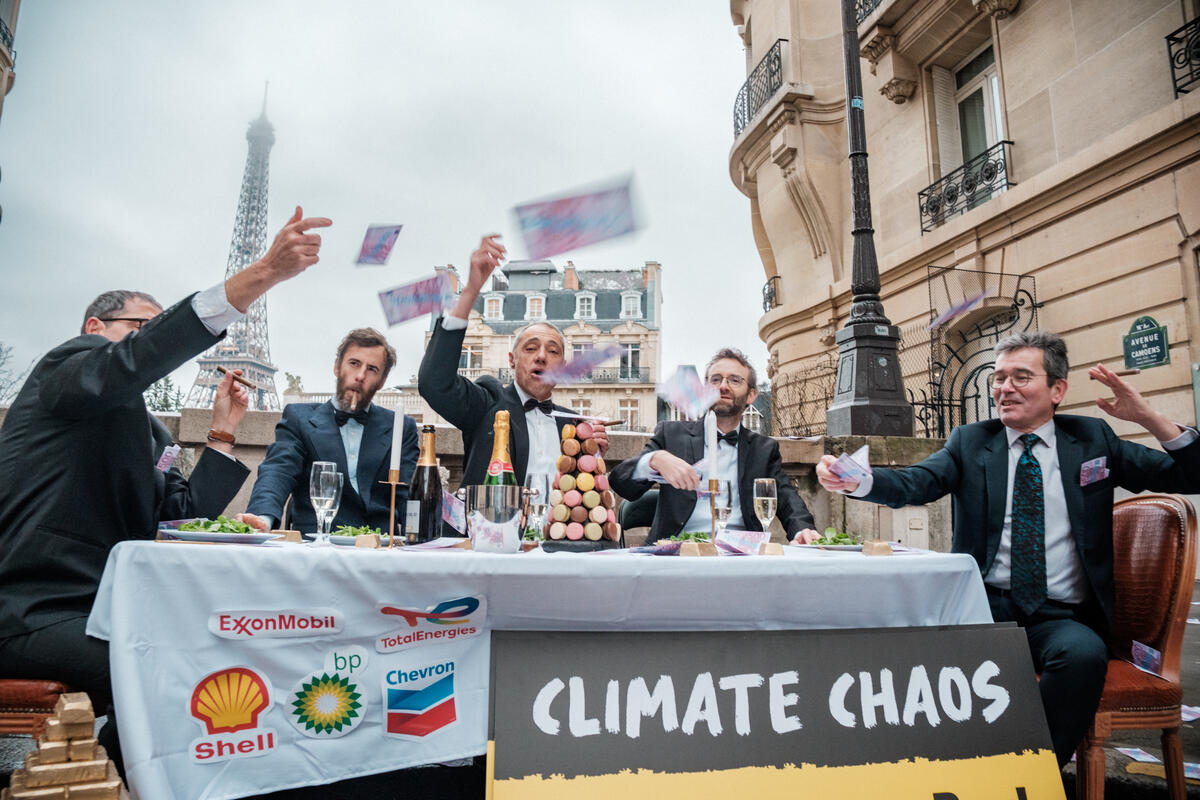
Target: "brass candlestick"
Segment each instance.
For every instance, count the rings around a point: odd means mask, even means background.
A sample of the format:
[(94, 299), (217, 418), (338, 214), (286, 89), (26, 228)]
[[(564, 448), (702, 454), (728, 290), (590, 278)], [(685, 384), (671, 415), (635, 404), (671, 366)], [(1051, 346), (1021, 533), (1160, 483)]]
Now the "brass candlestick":
[(394, 547), (395, 537), (395, 521), (396, 499), (397, 487), (407, 487), (409, 484), (403, 483), (399, 480), (399, 470), (389, 470), (388, 480), (380, 482), (390, 486), (390, 508), (391, 512), (389, 518), (389, 535), (388, 548)]

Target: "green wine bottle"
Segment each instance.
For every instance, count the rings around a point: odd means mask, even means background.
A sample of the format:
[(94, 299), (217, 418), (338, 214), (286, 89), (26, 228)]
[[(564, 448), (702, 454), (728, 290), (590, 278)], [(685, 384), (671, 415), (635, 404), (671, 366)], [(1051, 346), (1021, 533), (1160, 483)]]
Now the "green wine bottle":
[(508, 411), (500, 410), (495, 413), (493, 425), (494, 438), (493, 443), (493, 448), (487, 472), (484, 481), (484, 485), (516, 486), (517, 482), (511, 461), (509, 450), (510, 416)]

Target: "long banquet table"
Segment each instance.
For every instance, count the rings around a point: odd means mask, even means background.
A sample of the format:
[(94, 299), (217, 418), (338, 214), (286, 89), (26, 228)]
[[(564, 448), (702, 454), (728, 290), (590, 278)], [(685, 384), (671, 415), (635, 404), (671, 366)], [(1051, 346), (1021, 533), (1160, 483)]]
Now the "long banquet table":
[[(255, 546), (125, 541), (111, 552), (88, 625), (88, 634), (109, 640), (114, 693), (129, 786), (140, 800), (180, 797), (232, 798), (483, 754), (487, 721), (489, 630), (760, 630), (958, 625), (992, 622), (976, 563), (969, 556), (914, 552), (888, 557), (792, 548), (782, 557), (657, 557), (630, 553), (497, 555), (454, 550), (411, 552), (274, 543)], [(305, 718), (300, 704), (315, 701), (317, 684), (330, 690)], [(418, 628), (428, 632), (413, 643), (403, 637)], [(225, 711), (212, 711), (212, 697), (224, 698)], [(210, 692), (219, 678), (225, 694)]]

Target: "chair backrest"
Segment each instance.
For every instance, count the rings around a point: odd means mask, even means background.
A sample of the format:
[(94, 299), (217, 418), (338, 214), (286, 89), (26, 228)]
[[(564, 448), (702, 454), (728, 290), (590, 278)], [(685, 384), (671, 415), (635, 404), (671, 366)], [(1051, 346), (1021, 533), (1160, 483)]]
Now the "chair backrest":
[(1137, 641), (1163, 652), (1163, 676), (1177, 681), (1182, 640), (1190, 605), (1196, 569), (1197, 515), (1190, 502), (1178, 495), (1142, 494), (1116, 502), (1113, 511), (1113, 533), (1115, 600), (1112, 642), (1117, 655), (1128, 659), (1132, 641)]

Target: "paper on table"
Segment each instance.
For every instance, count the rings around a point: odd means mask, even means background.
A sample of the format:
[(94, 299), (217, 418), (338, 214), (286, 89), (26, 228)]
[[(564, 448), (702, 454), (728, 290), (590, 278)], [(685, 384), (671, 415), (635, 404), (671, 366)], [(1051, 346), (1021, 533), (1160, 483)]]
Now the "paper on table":
[(466, 533), (465, 503), (455, 495), (443, 489), (442, 520), (461, 533)]
[(852, 455), (842, 453), (834, 463), (829, 466), (830, 471), (844, 480), (860, 481), (872, 472), (869, 462), (869, 450), (868, 445), (863, 445)]
[(373, 225), (368, 227), (361, 246), (356, 264), (382, 265), (386, 263), (403, 225)]

